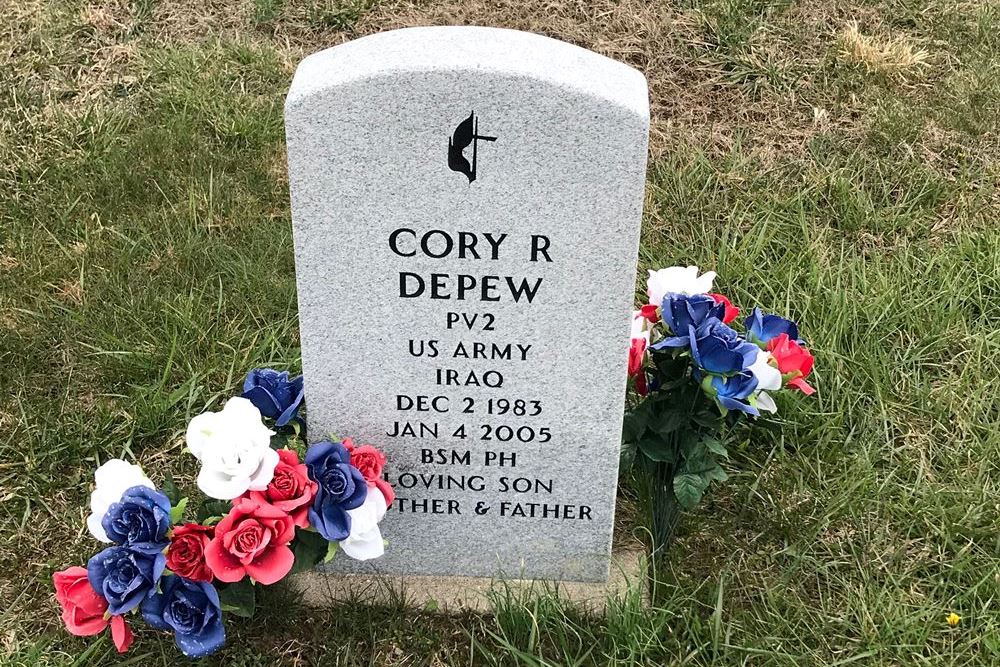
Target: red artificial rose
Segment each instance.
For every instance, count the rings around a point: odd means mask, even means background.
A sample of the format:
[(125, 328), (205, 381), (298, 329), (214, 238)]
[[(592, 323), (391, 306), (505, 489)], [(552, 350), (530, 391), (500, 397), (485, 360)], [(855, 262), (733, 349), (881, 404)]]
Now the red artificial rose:
[(637, 337), (631, 339), (631, 344), (629, 352), (628, 369), (628, 376), (634, 376), (638, 375), (642, 372), (644, 357), (647, 345), (646, 339)]
[(354, 448), (350, 453), (351, 454), (350, 463), (361, 472), (367, 481), (374, 481), (381, 477), (384, 466), (386, 462), (386, 458), (384, 454), (373, 446), (365, 444)]
[(628, 369), (628, 375), (636, 378), (635, 383), (635, 390), (641, 395), (645, 396), (648, 392), (646, 380), (646, 375), (643, 369), (644, 356), (648, 344), (644, 338), (632, 338), (629, 352)]
[(295, 521), (284, 511), (271, 505), (249, 498), (240, 498), (235, 501), (232, 510), (215, 527), (215, 533), (205, 552), (205, 559), (212, 572), (220, 581), (230, 583), (239, 581), (247, 574), (255, 581), (265, 585), (273, 584), (289, 573), (294, 561), (293, 553), (288, 545), (295, 535)]
[(87, 569), (76, 566), (53, 574), (53, 581), (57, 599), (63, 611), (62, 618), (69, 632), (78, 636), (89, 636), (98, 634), (108, 627), (108, 621), (103, 617), (108, 607), (106, 600), (93, 589), (88, 580)]
[(643, 317), (652, 324), (654, 324), (660, 320), (659, 312), (658, 312), (660, 305), (648, 304), (641, 307), (640, 312), (641, 316)]
[(380, 491), (386, 503), (387, 508), (392, 506), (395, 499), (395, 493), (393, 487), (386, 480), (379, 478), (373, 482), (369, 482), (369, 488), (374, 487), (379, 491)]
[(723, 323), (728, 324), (733, 321), (739, 316), (740, 310), (732, 304), (728, 298), (723, 295), (715, 293), (709, 293), (708, 295), (718, 304), (724, 304), (724, 310)]
[(279, 462), (275, 467), (272, 480), (264, 491), (249, 491), (246, 496), (261, 503), (269, 504), (282, 510), (291, 516), (296, 526), (304, 528), (309, 527), (308, 510), (318, 489), (318, 484), (309, 478), (306, 465), (301, 463), (296, 452), (288, 449), (278, 450)]
[(214, 527), (199, 525), (192, 522), (173, 528), (171, 539), (166, 558), (166, 566), (176, 574), (194, 581), (205, 582), (212, 582), (213, 575), (205, 560), (205, 552), (214, 534)]
[(78, 636), (91, 636), (101, 633), (110, 625), (112, 629), (112, 639), (119, 653), (124, 653), (132, 643), (133, 635), (121, 615), (105, 617), (108, 607), (107, 601), (93, 589), (88, 579), (87, 569), (75, 566), (53, 574), (53, 582), (57, 600), (62, 609), (62, 620), (71, 634)]
[(785, 376), (792, 374), (791, 378), (786, 381), (787, 385), (797, 389), (809, 396), (816, 391), (804, 380), (812, 371), (814, 359), (810, 352), (791, 339), (785, 332), (769, 340), (768, 349), (776, 361), (780, 372)]
[(126, 623), (123, 615), (111, 616), (110, 625), (112, 633), (112, 639), (118, 653), (125, 653), (133, 642), (134, 636), (132, 631)]
[(369, 444), (355, 445), (351, 438), (346, 438), (341, 442), (351, 455), (350, 464), (361, 472), (370, 487), (375, 487), (381, 492), (385, 499), (387, 507), (391, 507), (395, 498), (394, 488), (382, 477), (384, 467), (386, 463), (386, 457), (381, 451)]

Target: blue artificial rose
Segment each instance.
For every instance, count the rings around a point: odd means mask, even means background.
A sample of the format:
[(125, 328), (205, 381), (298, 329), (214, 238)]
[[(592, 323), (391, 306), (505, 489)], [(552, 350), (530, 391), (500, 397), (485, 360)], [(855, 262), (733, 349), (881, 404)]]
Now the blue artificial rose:
[(136, 551), (124, 546), (114, 546), (101, 551), (90, 559), (87, 566), (88, 579), (94, 590), (107, 600), (109, 614), (120, 615), (137, 607), (145, 598), (154, 593), (165, 568), (165, 557), (162, 553), (148, 554)]
[(270, 369), (254, 369), (248, 375), (244, 383), (242, 397), (248, 399), (266, 417), (274, 418), (276, 427), (284, 426), (296, 417), (304, 396), (304, 383), (302, 375), (289, 380), (288, 371), (280, 372)]
[(688, 295), (669, 293), (663, 299), (661, 310), (663, 323), (674, 336), (668, 336), (652, 345), (652, 349), (659, 350), (665, 348), (685, 348), (690, 346), (691, 333), (710, 321), (715, 320), (721, 321), (725, 314), (725, 304), (716, 302), (713, 298), (705, 294)]
[(759, 348), (740, 337), (736, 331), (718, 320), (712, 319), (696, 330), (690, 329), (691, 354), (698, 367), (709, 373), (724, 375), (730, 375), (746, 370), (756, 359)]
[(758, 380), (750, 371), (744, 371), (730, 377), (710, 376), (710, 385), (709, 393), (714, 392), (716, 400), (724, 410), (735, 410), (755, 416), (759, 415), (758, 410), (749, 404), (747, 400), (758, 387)]
[(346, 510), (356, 509), (364, 503), (368, 489), (367, 483), (362, 473), (350, 463), (350, 452), (340, 443), (321, 441), (310, 446), (306, 453), (305, 462), (310, 478), (319, 485), (309, 512), (309, 522), (327, 541), (340, 541), (346, 539), (350, 533), (351, 519)]
[(760, 346), (765, 347), (774, 338), (784, 333), (793, 341), (799, 341), (797, 323), (773, 314), (763, 314), (759, 308), (755, 308), (752, 313), (745, 321), (745, 326), (747, 330), (747, 338)]
[(144, 486), (135, 486), (128, 489), (123, 493), (119, 502), (111, 504), (102, 521), (102, 525), (109, 539), (116, 544), (128, 546), (133, 550), (148, 554), (155, 554), (163, 551), (169, 544), (167, 533), (171, 525), (171, 505), (169, 499), (162, 493)]
[(190, 658), (199, 658), (212, 654), (224, 644), (225, 638), (220, 601), (217, 591), (211, 583), (191, 581), (178, 575), (171, 575), (163, 579), (162, 591), (148, 598), (142, 605), (142, 617), (152, 626), (160, 630), (173, 631), (176, 644), (183, 654)]
[(668, 293), (663, 300), (661, 311), (662, 320), (675, 336), (687, 339), (690, 326), (696, 329), (712, 318), (723, 320), (725, 313), (725, 304), (716, 302), (711, 296), (705, 294), (687, 295)]

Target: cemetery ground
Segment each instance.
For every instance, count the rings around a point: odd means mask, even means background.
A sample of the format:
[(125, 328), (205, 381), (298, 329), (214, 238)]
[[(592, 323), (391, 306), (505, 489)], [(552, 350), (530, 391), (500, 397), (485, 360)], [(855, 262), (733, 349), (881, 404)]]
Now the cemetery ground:
[[(247, 369), (261, 365), (295, 368), (299, 365), (294, 275), (281, 109), (294, 66), (304, 54), (377, 30), (416, 24), (475, 23), (538, 31), (603, 53), (642, 69), (651, 83), (652, 141), (641, 254), (643, 269), (688, 262), (719, 271), (717, 286), (736, 302), (793, 315), (816, 353), (816, 398), (783, 400), (783, 430), (737, 434), (726, 482), (685, 518), (652, 604), (641, 603), (641, 585), (598, 617), (575, 610), (550, 589), (530, 598), (496, 590), (491, 613), (451, 616), (398, 604), (305, 609), (283, 588), (267, 592), (266, 607), (251, 621), (230, 620), (228, 646), (209, 664), (540, 665), (668, 664), (719, 665), (992, 665), (1000, 659), (1000, 332), (1000, 135), (1000, 6), (993, 0), (739, 0), (483, 2), (137, 0), (0, 2), (0, 627), (0, 662), (13, 665), (186, 664), (167, 636), (142, 628), (133, 652), (119, 659), (108, 639), (80, 640), (63, 632), (51, 590), (51, 571), (82, 561), (94, 549), (83, 525), (92, 470), (110, 456), (134, 457), (155, 481), (171, 471), (192, 491), (194, 460), (180, 457), (187, 418), (233, 394)], [(623, 512), (618, 531), (643, 537), (642, 523)], [(565, 336), (569, 354), (588, 333), (582, 322)], [(624, 479), (621, 506), (634, 507), (634, 484)], [(371, 326), (406, 330), (402, 319)]]

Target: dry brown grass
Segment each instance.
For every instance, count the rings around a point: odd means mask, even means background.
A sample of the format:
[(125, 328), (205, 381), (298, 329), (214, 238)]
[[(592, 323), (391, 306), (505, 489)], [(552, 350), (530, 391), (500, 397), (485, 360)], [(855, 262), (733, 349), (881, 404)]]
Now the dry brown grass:
[(84, 298), (84, 290), (82, 282), (78, 279), (67, 279), (54, 286), (55, 295), (61, 300), (72, 305), (82, 305)]
[(857, 22), (852, 22), (837, 35), (839, 50), (838, 55), (845, 62), (862, 67), (869, 73), (904, 76), (929, 65), (930, 53), (924, 49), (916, 48), (908, 39), (901, 37), (892, 38), (861, 34)]
[(712, 125), (713, 106), (707, 98), (713, 97), (711, 70), (689, 60), (682, 54), (688, 45), (699, 42), (699, 24), (696, 15), (677, 10), (664, 3), (649, 3), (638, 0), (583, 2), (568, 0), (550, 1), (531, 11), (515, 0), (496, 2), (465, 2), (453, 0), (431, 6), (412, 4), (397, 8), (390, 13), (374, 12), (363, 19), (358, 28), (366, 32), (420, 25), (481, 25), (498, 26), (538, 33), (575, 44), (629, 64), (645, 73), (649, 82), (653, 128), (651, 143), (655, 154), (664, 149), (685, 128)]
[(0, 335), (11, 336), (26, 335), (30, 330), (15, 310), (7, 309), (0, 312)]
[[(526, 3), (515, 0), (445, 0), (438, 2), (391, 0), (341, 15), (351, 3), (293, 0), (275, 4), (270, 14), (252, 0), (177, 0), (153, 3), (149, 16), (137, 14), (136, 5), (122, 0), (89, 1), (71, 20), (80, 27), (71, 43), (77, 66), (48, 66), (41, 77), (25, 71), (48, 96), (47, 106), (74, 113), (113, 100), (115, 91), (136, 85), (141, 73), (142, 50), (150, 46), (194, 45), (220, 39), (248, 43), (276, 50), (290, 76), (297, 62), (307, 54), (373, 32), (419, 25), (489, 25), (535, 32), (582, 46), (641, 69), (649, 80), (652, 122), (650, 145), (654, 160), (677, 146), (695, 144), (714, 154), (726, 154), (738, 145), (767, 163), (802, 154), (811, 138), (831, 132), (858, 133), (864, 129), (863, 113), (851, 108), (829, 109), (812, 88), (833, 41), (850, 61), (882, 72), (911, 73), (926, 63), (926, 52), (912, 47), (905, 37), (884, 41), (846, 30), (834, 39), (838, 29), (853, 18), (880, 26), (878, 10), (852, 2), (832, 4), (821, 0), (806, 0), (774, 13), (751, 36), (734, 66), (755, 71), (774, 69), (788, 74), (787, 83), (745, 86), (733, 81), (731, 54), (720, 52), (714, 19), (697, 10), (680, 8), (677, 3), (634, 0), (548, 0)], [(27, 29), (45, 22), (51, 10), (35, 0), (17, 14)]]
[[(47, 101), (35, 121), (57, 110), (72, 115), (122, 101), (115, 93), (141, 84), (143, 51), (151, 47), (195, 45), (220, 39), (237, 41), (275, 50), (289, 75), (304, 55), (366, 34), (416, 25), (489, 25), (536, 32), (579, 45), (630, 64), (645, 73), (651, 87), (651, 152), (654, 160), (678, 146), (695, 145), (713, 154), (725, 154), (737, 147), (769, 164), (788, 157), (801, 156), (813, 137), (834, 133), (862, 136), (868, 125), (864, 99), (826, 99), (823, 66), (832, 57), (869, 73), (910, 80), (929, 68), (930, 54), (905, 33), (891, 32), (885, 8), (853, 1), (804, 0), (774, 9), (751, 33), (741, 54), (725, 53), (718, 43), (716, 20), (705, 11), (682, 8), (679, 3), (632, 0), (545, 0), (538, 2), (468, 0), (359, 2), (328, 2), (324, 0), (288, 0), (270, 5), (252, 0), (175, 0), (153, 3), (147, 16), (126, 0), (92, 0), (68, 18), (78, 28), (66, 43), (45, 48), (66, 51), (71, 57), (43, 60), (27, 46), (25, 34), (45, 34), (45, 25), (53, 22), (53, 7), (38, 0), (27, 0), (14, 8), (0, 7), (0, 17), (10, 25), (8, 41), (27, 56), (17, 64), (18, 78), (41, 93)], [(745, 86), (731, 69), (755, 72), (775, 70), (788, 80)], [(927, 11), (944, 11), (937, 2), (930, 2)]]
[[(588, 3), (560, 0), (542, 3), (530, 9), (517, 2), (460, 2), (455, 0), (432, 5), (410, 4), (394, 8), (390, 13), (374, 12), (364, 18), (358, 28), (365, 32), (416, 25), (478, 24), (499, 26), (535, 32), (582, 46), (634, 66), (646, 75), (650, 88), (651, 114), (651, 156), (654, 160), (678, 145), (696, 144), (713, 153), (727, 153), (738, 144), (767, 161), (781, 155), (796, 154), (822, 129), (812, 123), (811, 107), (793, 91), (772, 91), (763, 96), (729, 81), (714, 40), (713, 27), (701, 11), (680, 8), (670, 3), (650, 3), (631, 0)], [(757, 31), (747, 58), (751, 66), (765, 62), (790, 63), (794, 50), (777, 31)], [(820, 48), (804, 62), (817, 64), (822, 56)]]
[(0, 3), (0, 24), (8, 29), (0, 35), (0, 62), (28, 96), (27, 102), (38, 101), (64, 109), (73, 106), (86, 110), (96, 99), (104, 97), (121, 85), (135, 83), (137, 45), (132, 38), (136, 26), (126, 5), (114, 2), (101, 5), (88, 5), (78, 12), (68, 14), (58, 6), (44, 3), (38, 0), (24, 2)]
[[(551, 0), (529, 3), (507, 0), (497, 2), (449, 0), (441, 2), (385, 2), (363, 13), (347, 31), (316, 17), (316, 6), (324, 3), (286, 2), (274, 18), (262, 22), (252, 2), (179, 0), (155, 5), (146, 33), (161, 43), (194, 43), (219, 38), (261, 42), (278, 49), (290, 73), (299, 60), (307, 54), (367, 34), (404, 27), (434, 25), (486, 25), (534, 32), (579, 45), (631, 65), (645, 73), (650, 86), (652, 124), (651, 149), (654, 159), (678, 144), (695, 143), (717, 152), (728, 152), (738, 141), (768, 157), (801, 150), (807, 141), (823, 129), (812, 122), (812, 107), (794, 94), (756, 96), (727, 82), (719, 62), (711, 56), (714, 46), (703, 13), (664, 2), (651, 3), (638, 0)], [(793, 50), (773, 33), (760, 33), (748, 60), (793, 62)], [(823, 51), (818, 47), (807, 62), (818, 63)]]
[[(17, 172), (33, 170), (45, 154), (57, 147), (67, 159), (73, 150), (66, 145), (65, 134), (84, 117), (95, 118), (105, 113), (111, 105), (125, 103), (116, 93), (124, 86), (133, 86), (138, 80), (138, 45), (129, 39), (118, 18), (108, 10), (93, 9), (67, 14), (63, 6), (38, 0), (7, 2), (0, 1), (0, 186), (15, 181)], [(24, 194), (14, 188), (14, 195)]]

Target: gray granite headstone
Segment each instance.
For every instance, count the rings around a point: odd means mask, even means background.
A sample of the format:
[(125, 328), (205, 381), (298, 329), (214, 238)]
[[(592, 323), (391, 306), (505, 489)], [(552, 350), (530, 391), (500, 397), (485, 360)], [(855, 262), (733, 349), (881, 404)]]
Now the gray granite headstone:
[(403, 29), (370, 36), (311, 55), (298, 66), (285, 109), (302, 350), (311, 440), (348, 435), (384, 448), (390, 459), (386, 474), (398, 497), (381, 525), (388, 549), (383, 559), (361, 563), (340, 556), (331, 567), (336, 571), (601, 581), (608, 573), (648, 129), (648, 92), (641, 72), (581, 48), (534, 34), (475, 26)]

